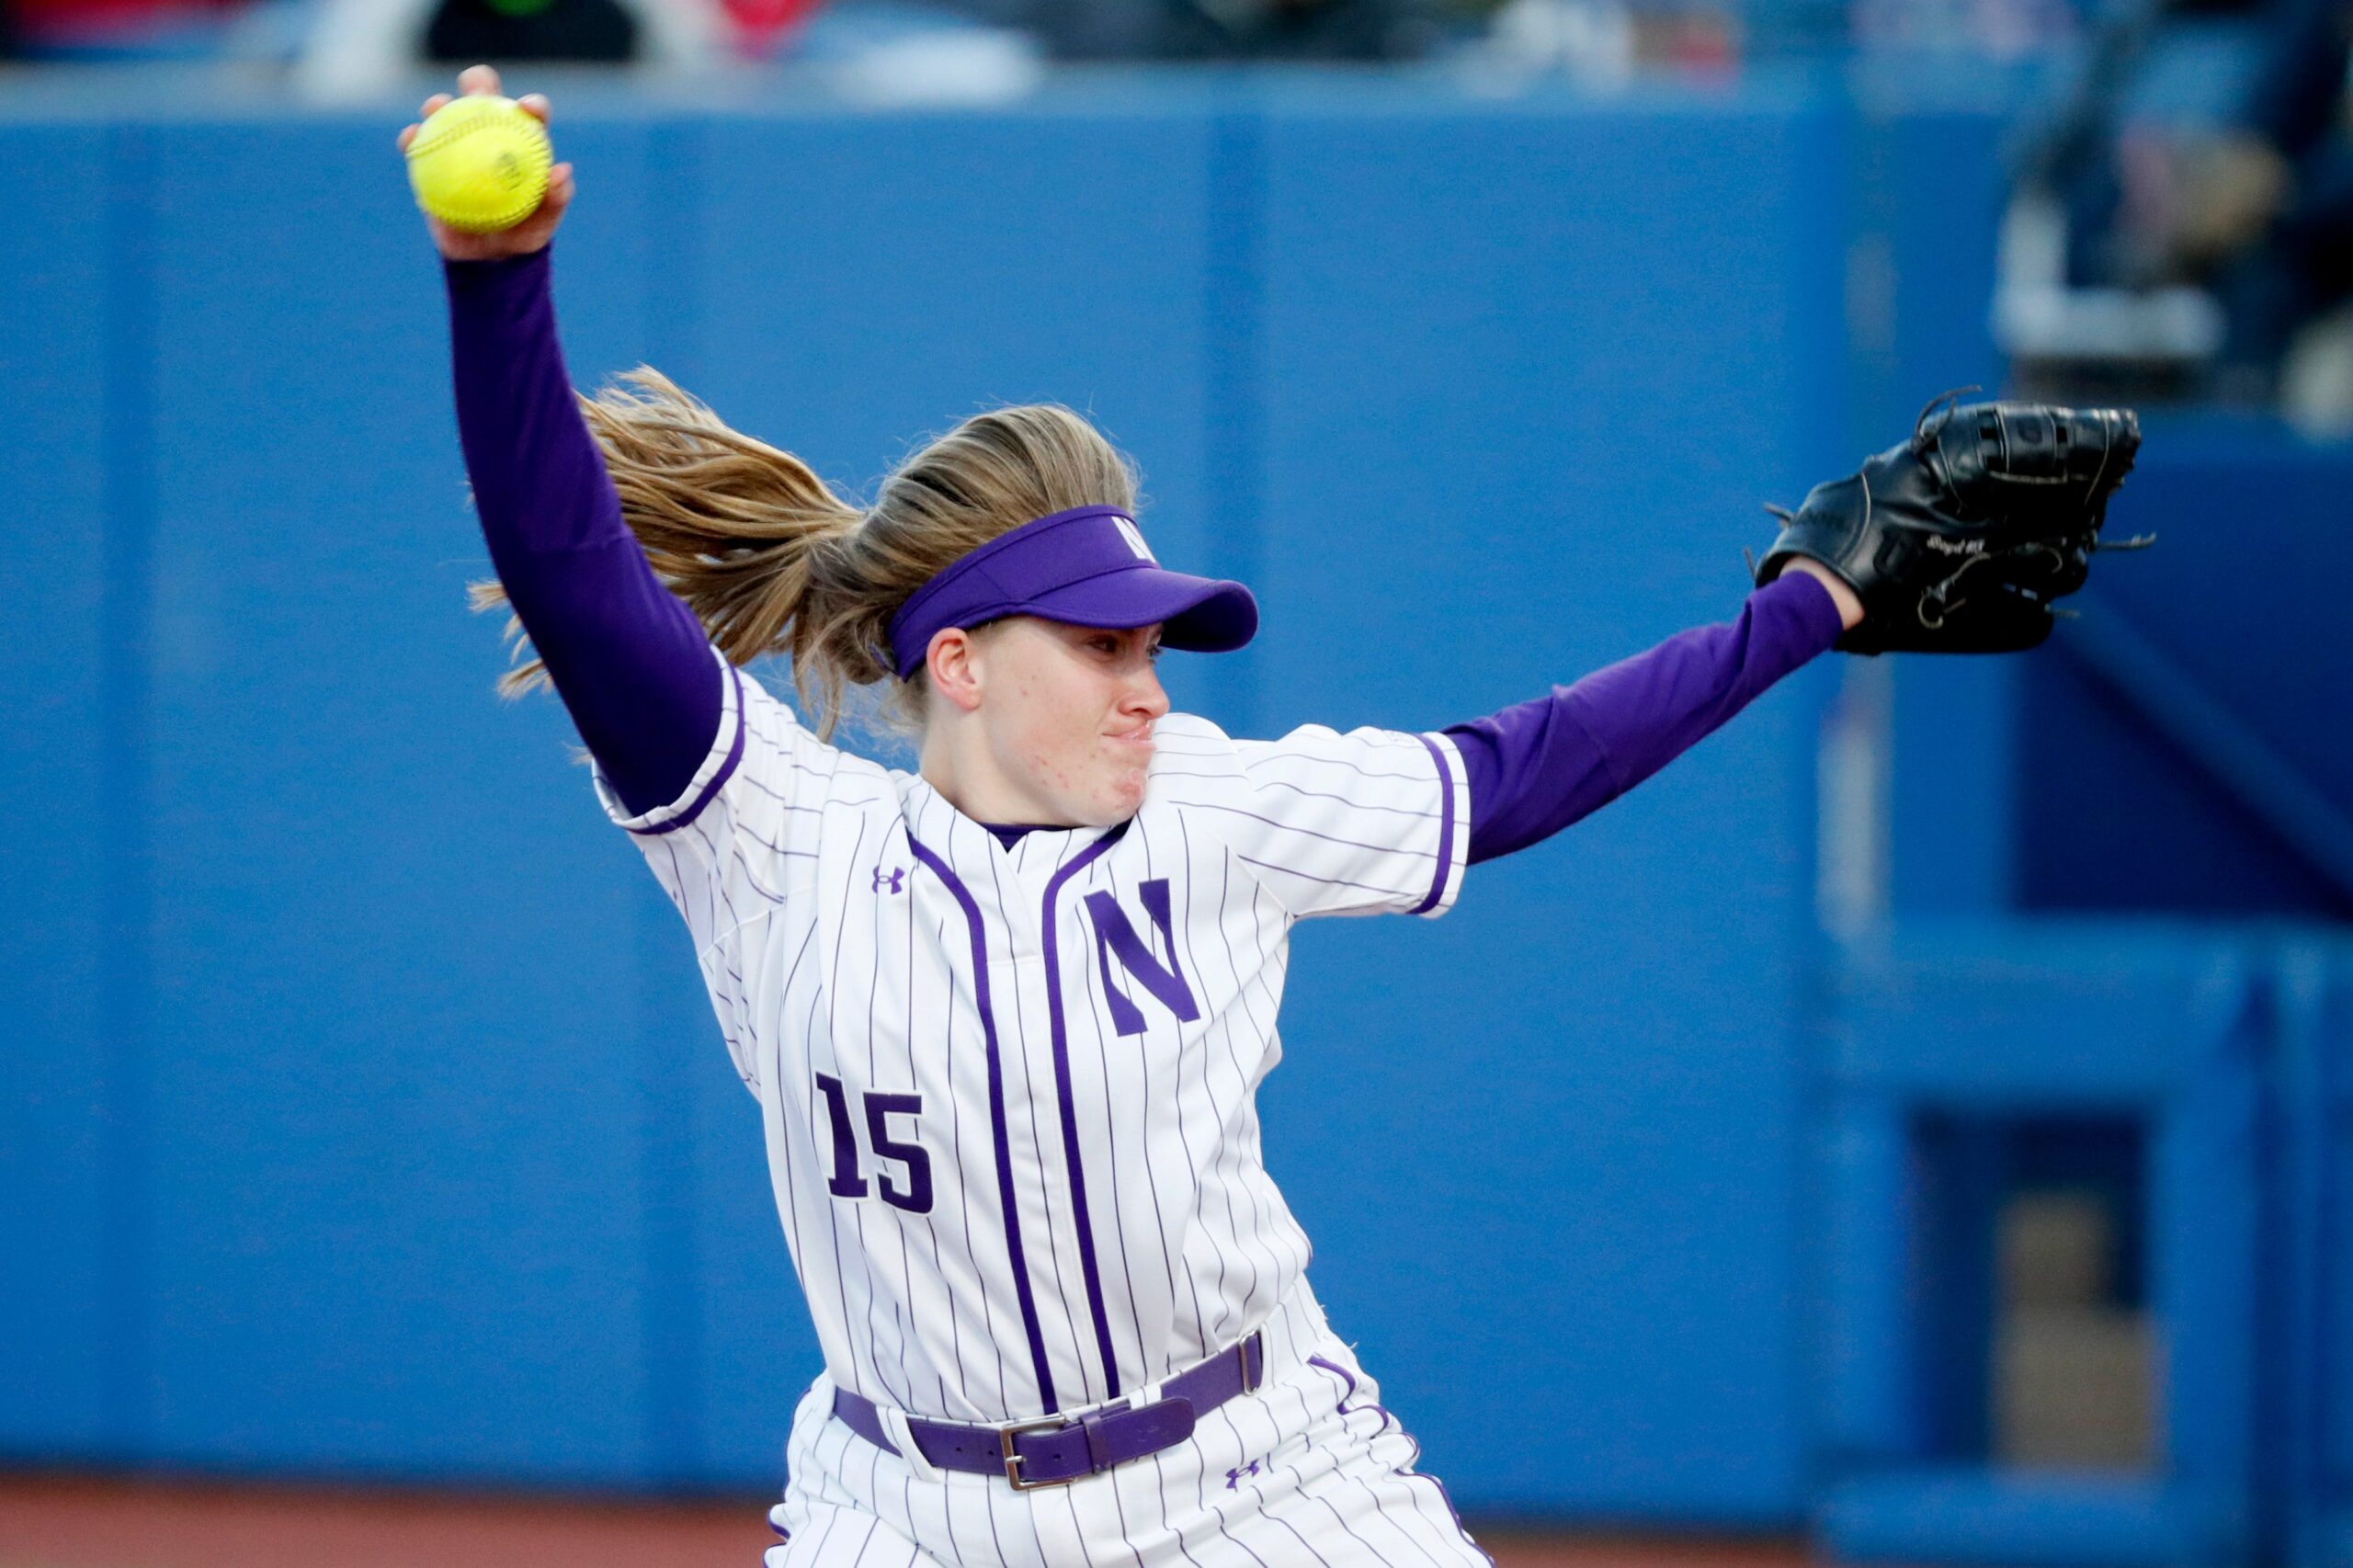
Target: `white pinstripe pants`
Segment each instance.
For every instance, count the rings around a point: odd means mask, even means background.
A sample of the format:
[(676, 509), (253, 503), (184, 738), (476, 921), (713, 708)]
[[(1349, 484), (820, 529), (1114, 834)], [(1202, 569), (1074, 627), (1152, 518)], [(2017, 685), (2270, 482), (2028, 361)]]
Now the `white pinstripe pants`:
[(788, 1540), (767, 1552), (767, 1568), (1486, 1568), (1490, 1562), (1461, 1528), (1438, 1481), (1413, 1471), (1418, 1445), (1380, 1404), (1378, 1388), (1328, 1328), (1303, 1283), (1267, 1325), (1267, 1381), (1203, 1418), (1188, 1442), (1066, 1486), (1017, 1493), (1000, 1478), (951, 1472), (927, 1481), (830, 1417), (833, 1384), (822, 1377), (801, 1404), (788, 1448), (791, 1482), (771, 1517)]

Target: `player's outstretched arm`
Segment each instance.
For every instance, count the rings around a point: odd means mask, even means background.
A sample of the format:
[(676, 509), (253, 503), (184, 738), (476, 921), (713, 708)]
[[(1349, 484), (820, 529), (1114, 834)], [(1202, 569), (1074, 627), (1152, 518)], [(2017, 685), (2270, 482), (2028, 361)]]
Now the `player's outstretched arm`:
[[(558, 165), (540, 209), (517, 225), (491, 234), (466, 233), (427, 218), (449, 285), (457, 417), (479, 517), (500, 583), (588, 748), (621, 801), (641, 813), (674, 801), (694, 776), (720, 731), (723, 676), (700, 623), (656, 576), (627, 524), (604, 459), (582, 416), (562, 356), (551, 300), (549, 244), (575, 190), (571, 165)], [(459, 79), (467, 93), (496, 94), (498, 74), (478, 65)], [(519, 101), (544, 121), (548, 102), (535, 96)], [(426, 101), (427, 116), (448, 101), (446, 94)], [(417, 128), (411, 125), (399, 138), (404, 150)]]
[(1962, 405), (1949, 392), (1922, 410), (1908, 441), (1866, 460), (1858, 474), (1813, 488), (1756, 570), (1760, 587), (1737, 622), (1696, 631), (1538, 700), (1451, 731), (1471, 776), (1473, 816), (1470, 858), (1484, 859), (1530, 844), (1631, 788), (1725, 721), (1779, 676), (1833, 645), (1853, 652), (2016, 653), (2040, 644), (2054, 625), (2053, 601), (2082, 587), (2095, 552), (2147, 545), (2150, 540), (2101, 540), (2109, 501), (2133, 464), (2141, 435), (2132, 411), (2005, 403)]
[(1694, 629), (1550, 694), (1447, 731), (1463, 759), (1471, 799), (1470, 862), (1476, 863), (1520, 849), (1556, 833), (1635, 787), (1733, 717), (1776, 681), (1830, 648), (1839, 634), (1860, 621), (1863, 607), (1851, 589), (1810, 560), (1798, 560), (1781, 578), (1753, 594), (1736, 620)]

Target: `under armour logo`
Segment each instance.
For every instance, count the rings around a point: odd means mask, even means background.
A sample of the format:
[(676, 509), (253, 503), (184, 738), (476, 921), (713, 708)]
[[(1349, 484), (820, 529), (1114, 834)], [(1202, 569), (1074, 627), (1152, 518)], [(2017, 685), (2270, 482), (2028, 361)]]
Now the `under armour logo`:
[(1157, 565), (1156, 560), (1135, 525), (1129, 518), (1116, 517), (1112, 520), (1122, 537), (1138, 559), (1151, 564)]
[(872, 891), (879, 893), (882, 891), (887, 879), (889, 893), (899, 894), (906, 873), (904, 868), (893, 868), (886, 870), (878, 867), (872, 871)]
[(1252, 1460), (1243, 1467), (1228, 1471), (1228, 1490), (1237, 1490), (1240, 1480), (1245, 1475), (1256, 1476), (1261, 1473), (1258, 1460)]

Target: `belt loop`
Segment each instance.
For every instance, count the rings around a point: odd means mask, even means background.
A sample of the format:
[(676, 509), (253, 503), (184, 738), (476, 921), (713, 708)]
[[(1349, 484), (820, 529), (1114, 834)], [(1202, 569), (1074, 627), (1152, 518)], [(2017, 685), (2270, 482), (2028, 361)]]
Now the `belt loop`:
[(876, 1409), (877, 1417), (891, 1443), (907, 1465), (914, 1478), (926, 1483), (937, 1483), (943, 1479), (942, 1474), (924, 1453), (913, 1436), (906, 1415), (904, 1411), (877, 1404)]
[(1105, 1429), (1105, 1416), (1091, 1414), (1080, 1422), (1086, 1444), (1089, 1462), (1094, 1471), (1099, 1473), (1117, 1462), (1108, 1450)]
[(1257, 1331), (1246, 1337), (1238, 1347), (1242, 1364), (1244, 1393), (1255, 1393), (1262, 1384), (1265, 1369), (1263, 1331)]

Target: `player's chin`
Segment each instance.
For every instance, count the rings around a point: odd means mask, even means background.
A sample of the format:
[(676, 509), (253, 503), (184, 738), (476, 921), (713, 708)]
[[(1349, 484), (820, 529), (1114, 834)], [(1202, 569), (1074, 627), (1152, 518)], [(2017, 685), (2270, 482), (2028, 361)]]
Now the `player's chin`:
[(1133, 817), (1144, 802), (1148, 782), (1148, 762), (1118, 765), (1109, 769), (1094, 793), (1096, 825), (1108, 826)]

